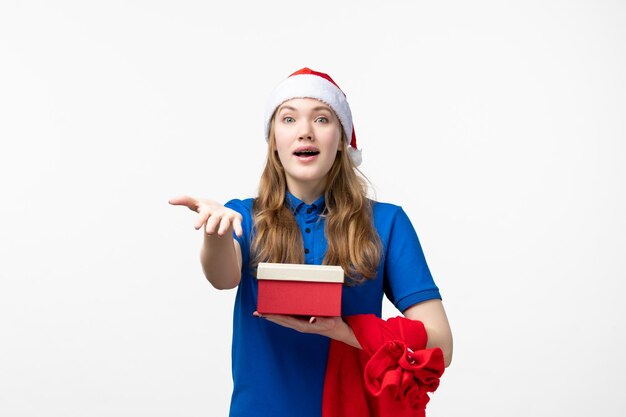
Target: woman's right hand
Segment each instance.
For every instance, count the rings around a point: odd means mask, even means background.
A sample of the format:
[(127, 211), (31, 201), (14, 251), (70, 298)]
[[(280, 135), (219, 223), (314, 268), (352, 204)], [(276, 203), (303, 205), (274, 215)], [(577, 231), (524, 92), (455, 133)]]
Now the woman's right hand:
[(212, 235), (216, 233), (219, 236), (223, 236), (232, 227), (237, 236), (242, 236), (242, 216), (237, 212), (224, 206), (216, 201), (208, 199), (200, 199), (185, 195), (169, 199), (169, 204), (180, 206), (184, 206), (199, 214), (194, 225), (196, 230), (203, 228), (207, 234)]

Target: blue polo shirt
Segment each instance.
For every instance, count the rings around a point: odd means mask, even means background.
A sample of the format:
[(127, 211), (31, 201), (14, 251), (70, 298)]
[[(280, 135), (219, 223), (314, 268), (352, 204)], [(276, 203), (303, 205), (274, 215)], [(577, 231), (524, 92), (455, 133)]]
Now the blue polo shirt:
[[(320, 417), (324, 378), (330, 340), (323, 336), (301, 333), (253, 316), (257, 303), (257, 280), (250, 273), (250, 247), (252, 227), (252, 199), (229, 201), (226, 206), (240, 213), (243, 217), (241, 237), (235, 236), (241, 246), (242, 258), (242, 273), (235, 300), (233, 325), (232, 368), (234, 386), (229, 417)], [(381, 315), (383, 294), (401, 311), (421, 301), (442, 298), (432, 278), (416, 233), (408, 217), (401, 207), (386, 203), (374, 202), (373, 209), (374, 224), (383, 244), (383, 255), (376, 278), (357, 286), (344, 286), (342, 293), (342, 315), (369, 314)], [(320, 215), (324, 209), (324, 196), (308, 205), (287, 192), (288, 204), (302, 233), (306, 264), (321, 264), (327, 247), (324, 231), (325, 220)]]

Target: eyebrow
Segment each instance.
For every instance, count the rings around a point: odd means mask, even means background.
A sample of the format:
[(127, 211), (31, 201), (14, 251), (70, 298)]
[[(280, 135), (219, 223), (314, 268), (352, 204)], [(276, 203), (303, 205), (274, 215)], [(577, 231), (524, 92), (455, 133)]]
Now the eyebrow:
[[(317, 106), (313, 108), (312, 111), (319, 111), (323, 110), (330, 111), (332, 110), (327, 106)], [(278, 110), (278, 111), (287, 110), (293, 111), (297, 111), (299, 110), (295, 108), (290, 106), (281, 106)]]

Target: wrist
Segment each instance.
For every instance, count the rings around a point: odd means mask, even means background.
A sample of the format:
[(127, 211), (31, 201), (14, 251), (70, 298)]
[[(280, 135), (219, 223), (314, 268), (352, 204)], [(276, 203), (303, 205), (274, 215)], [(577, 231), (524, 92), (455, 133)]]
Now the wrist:
[(355, 334), (351, 327), (342, 319), (341, 319), (339, 323), (339, 328), (337, 334), (336, 340), (340, 341), (348, 345), (352, 346), (361, 350), (361, 346), (357, 339)]

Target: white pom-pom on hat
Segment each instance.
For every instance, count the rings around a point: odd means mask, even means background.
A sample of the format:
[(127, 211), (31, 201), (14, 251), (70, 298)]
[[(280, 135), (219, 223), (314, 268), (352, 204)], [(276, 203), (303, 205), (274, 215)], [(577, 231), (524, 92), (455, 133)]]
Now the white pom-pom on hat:
[(305, 67), (293, 73), (276, 87), (269, 96), (266, 104), (265, 119), (265, 139), (269, 141), (269, 135), (271, 119), (275, 111), (282, 103), (295, 98), (313, 98), (322, 101), (333, 109), (340, 121), (349, 143), (349, 154), (354, 164), (358, 167), (362, 161), (361, 150), (357, 148), (356, 139), (352, 118), (351, 110), (344, 93), (328, 74), (315, 71)]

